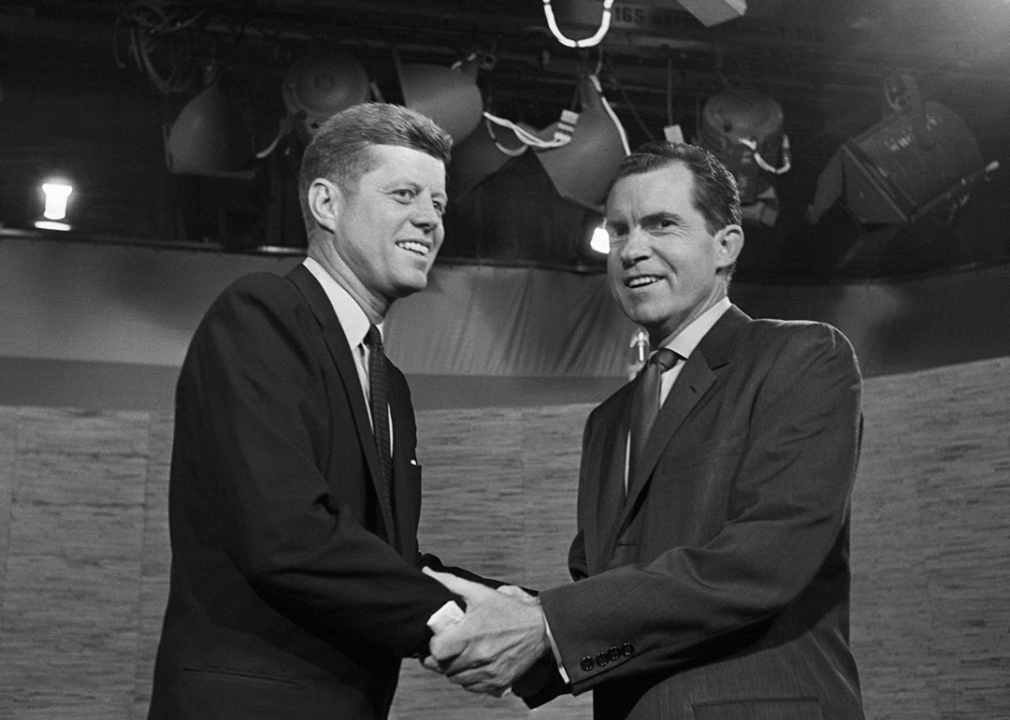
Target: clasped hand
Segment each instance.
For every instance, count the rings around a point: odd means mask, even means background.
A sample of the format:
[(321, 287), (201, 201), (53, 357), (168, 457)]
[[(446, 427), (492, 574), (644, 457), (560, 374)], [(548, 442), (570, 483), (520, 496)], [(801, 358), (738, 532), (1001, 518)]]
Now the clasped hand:
[(536, 660), (550, 650), (544, 617), (538, 599), (513, 586), (505, 586), (497, 590), (445, 573), (437, 572), (426, 568), (425, 572), (465, 599), (467, 610), (461, 619), (434, 635), (429, 644), (430, 655), (421, 662), (426, 668), (444, 675), (452, 682), (472, 692), (489, 694), (500, 697), (508, 692), (516, 679), (532, 666)]

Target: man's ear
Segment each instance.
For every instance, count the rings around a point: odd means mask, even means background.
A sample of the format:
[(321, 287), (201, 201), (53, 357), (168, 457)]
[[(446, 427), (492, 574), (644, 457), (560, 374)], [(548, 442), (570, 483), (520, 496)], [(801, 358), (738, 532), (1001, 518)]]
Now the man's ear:
[(732, 266), (736, 262), (744, 244), (744, 234), (742, 228), (738, 225), (732, 224), (724, 227), (716, 233), (715, 239), (718, 245), (719, 267), (723, 268)]
[(340, 189), (332, 182), (324, 178), (317, 178), (311, 182), (307, 192), (308, 206), (316, 224), (333, 232), (335, 230), (341, 197)]

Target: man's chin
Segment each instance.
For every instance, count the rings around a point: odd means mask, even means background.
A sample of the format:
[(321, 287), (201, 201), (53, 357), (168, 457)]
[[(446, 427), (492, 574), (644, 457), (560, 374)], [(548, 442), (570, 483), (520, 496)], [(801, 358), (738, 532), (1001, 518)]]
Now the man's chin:
[(633, 322), (645, 328), (664, 323), (665, 318), (664, 310), (655, 306), (654, 303), (637, 301), (629, 298), (624, 298), (620, 304), (625, 315)]
[(399, 298), (405, 297), (421, 291), (427, 287), (428, 281), (428, 275), (426, 271), (422, 274), (412, 274), (411, 276), (402, 278), (394, 289), (394, 297)]

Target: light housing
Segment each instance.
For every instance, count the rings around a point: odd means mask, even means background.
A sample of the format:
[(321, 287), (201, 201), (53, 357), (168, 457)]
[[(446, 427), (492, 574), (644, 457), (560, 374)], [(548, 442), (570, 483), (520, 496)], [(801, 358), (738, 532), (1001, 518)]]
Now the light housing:
[(69, 231), (71, 227), (67, 220), (69, 201), (74, 189), (72, 184), (67, 180), (60, 178), (54, 178), (44, 181), (40, 186), (40, 192), (43, 198), (43, 207), (42, 218), (34, 223), (35, 227), (41, 229), (64, 231)]
[(164, 138), (167, 169), (173, 174), (202, 176), (244, 180), (251, 180), (256, 172), (250, 168), (253, 161), (252, 133), (236, 101), (221, 92), (216, 84), (212, 84), (187, 103), (171, 127), (166, 129)]

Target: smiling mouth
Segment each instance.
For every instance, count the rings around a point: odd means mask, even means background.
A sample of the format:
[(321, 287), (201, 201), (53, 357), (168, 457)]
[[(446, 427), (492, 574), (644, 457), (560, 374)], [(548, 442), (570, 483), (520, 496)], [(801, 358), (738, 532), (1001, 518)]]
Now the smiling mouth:
[(421, 257), (426, 258), (430, 250), (429, 246), (419, 241), (402, 241), (396, 243), (397, 246)]
[(625, 281), (626, 286), (631, 289), (635, 289), (645, 287), (660, 281), (661, 277), (653, 275), (647, 275), (645, 276), (639, 276), (633, 277)]

